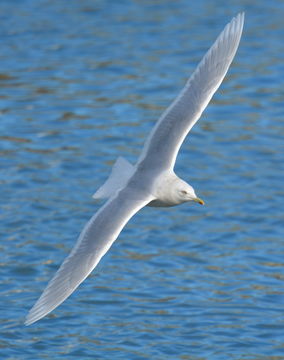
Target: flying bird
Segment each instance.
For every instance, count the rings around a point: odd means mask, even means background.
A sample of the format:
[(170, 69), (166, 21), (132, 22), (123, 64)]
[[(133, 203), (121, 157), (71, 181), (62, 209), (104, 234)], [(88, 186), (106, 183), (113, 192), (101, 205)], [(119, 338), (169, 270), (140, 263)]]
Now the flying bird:
[(48, 314), (63, 302), (93, 270), (111, 246), (132, 216), (145, 206), (162, 207), (173, 206), (192, 201), (201, 204), (205, 203), (197, 196), (192, 186), (188, 184), (175, 174), (174, 167), (178, 152), (186, 136), (199, 118), (223, 80), (234, 57), (240, 41), (244, 22), (244, 13), (240, 13), (229, 22), (203, 58), (177, 97), (161, 116), (154, 127), (145, 143), (141, 154), (137, 162), (134, 166), (120, 156), (112, 168), (111, 175), (92, 197), (97, 198), (108, 198), (106, 202), (88, 222), (83, 229), (74, 247), (51, 280), (38, 300), (28, 313), (25, 324), (30, 325)]

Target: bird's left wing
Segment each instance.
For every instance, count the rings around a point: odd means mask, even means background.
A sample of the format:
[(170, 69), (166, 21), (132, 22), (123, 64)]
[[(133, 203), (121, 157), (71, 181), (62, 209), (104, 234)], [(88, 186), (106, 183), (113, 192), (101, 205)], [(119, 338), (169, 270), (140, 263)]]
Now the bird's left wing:
[(153, 199), (152, 195), (142, 193), (129, 186), (120, 191), (103, 206), (89, 221), (84, 228), (75, 246), (70, 254), (65, 260), (38, 300), (32, 308), (27, 316), (25, 324), (28, 325), (38, 320), (46, 315), (63, 302), (79, 285), (91, 272), (96, 266), (102, 257), (109, 249), (123, 228), (132, 216)]
[(162, 115), (150, 134), (144, 146), (142, 153), (138, 162), (138, 168), (143, 169), (153, 168), (163, 170), (173, 169), (177, 154), (184, 139), (190, 130), (199, 118), (224, 78), (233, 59), (237, 50), (241, 36), (244, 22), (244, 13), (240, 13), (227, 25), (220, 35), (201, 61), (181, 92), (171, 105)]

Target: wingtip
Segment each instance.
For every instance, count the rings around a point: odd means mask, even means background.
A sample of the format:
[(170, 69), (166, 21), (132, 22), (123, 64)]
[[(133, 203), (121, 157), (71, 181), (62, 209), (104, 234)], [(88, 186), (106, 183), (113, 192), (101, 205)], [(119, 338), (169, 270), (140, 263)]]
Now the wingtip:
[(50, 313), (54, 308), (52, 308), (47, 310), (39, 306), (37, 306), (37, 302), (30, 310), (27, 315), (24, 322), (24, 325), (27, 326), (31, 325), (36, 322), (40, 320)]
[(45, 316), (43, 315), (36, 315), (36, 312), (35, 314), (33, 309), (34, 308), (32, 308), (27, 315), (25, 319), (24, 324), (26, 326), (28, 326), (34, 323), (39, 320), (43, 317)]
[(24, 325), (27, 326), (29, 326), (35, 322), (36, 321), (31, 321), (27, 319), (24, 321)]
[(29, 314), (28, 314), (25, 319), (24, 324), (26, 326), (28, 326), (32, 324), (37, 321), (37, 319), (33, 319), (33, 317), (30, 317)]
[(239, 13), (233, 18), (232, 22), (233, 21), (234, 21), (242, 28), (243, 28), (245, 16), (245, 12), (243, 11)]
[(239, 13), (231, 19), (231, 20), (226, 26), (220, 36), (221, 37), (226, 38), (230, 35), (234, 36), (237, 41), (237, 43), (238, 45), (243, 31), (245, 15), (245, 12), (241, 12)]

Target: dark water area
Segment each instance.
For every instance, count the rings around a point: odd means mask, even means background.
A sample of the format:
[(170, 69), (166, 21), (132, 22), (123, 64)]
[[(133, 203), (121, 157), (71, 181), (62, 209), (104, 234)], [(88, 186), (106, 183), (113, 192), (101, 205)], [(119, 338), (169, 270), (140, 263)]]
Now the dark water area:
[[(280, 1), (132, 1), (2, 0), (0, 4), (0, 187), (1, 311), (0, 358), (12, 360), (65, 359), (119, 359), (144, 360), (149, 359), (214, 360), (243, 359), (284, 360), (284, 243), (283, 239), (284, 121), (284, 3)], [(132, 219), (94, 272), (67, 301), (44, 319), (29, 327), (23, 326), (25, 316), (74, 244), (83, 226), (100, 206), (91, 196), (107, 177), (116, 158), (122, 155), (134, 164), (149, 132), (160, 115), (178, 93), (198, 62), (229, 20), (240, 11), (246, 11), (245, 28), (238, 53), (221, 87), (183, 145), (176, 166), (177, 174), (194, 186), (198, 195), (205, 200), (207, 206), (187, 205), (166, 209), (145, 208)]]

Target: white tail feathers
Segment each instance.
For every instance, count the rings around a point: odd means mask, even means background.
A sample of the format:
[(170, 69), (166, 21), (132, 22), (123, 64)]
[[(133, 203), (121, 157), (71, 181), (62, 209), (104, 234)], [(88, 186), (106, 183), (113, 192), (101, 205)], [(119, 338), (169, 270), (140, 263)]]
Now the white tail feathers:
[(119, 157), (113, 165), (111, 173), (109, 177), (106, 181), (95, 193), (92, 197), (95, 199), (104, 199), (109, 198), (125, 185), (133, 173), (135, 167), (122, 157)]

